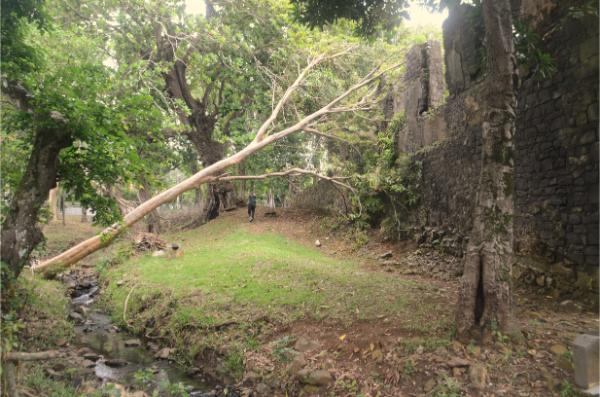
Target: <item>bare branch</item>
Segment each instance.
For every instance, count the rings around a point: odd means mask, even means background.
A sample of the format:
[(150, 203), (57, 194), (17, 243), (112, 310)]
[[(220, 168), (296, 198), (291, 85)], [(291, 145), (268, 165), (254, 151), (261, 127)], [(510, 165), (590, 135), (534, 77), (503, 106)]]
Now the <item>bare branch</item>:
[(274, 177), (283, 177), (287, 176), (290, 177), (304, 175), (309, 175), (314, 176), (320, 179), (329, 181), (335, 184), (345, 188), (353, 192), (355, 192), (354, 188), (347, 184), (339, 181), (345, 179), (349, 179), (349, 177), (342, 177), (336, 176), (330, 177), (319, 174), (313, 171), (297, 168), (293, 168), (288, 170), (257, 175), (246, 175), (224, 176), (220, 176), (212, 178), (211, 182), (243, 180), (259, 180)]
[[(268, 145), (293, 133), (301, 131), (326, 117), (334, 107), (354, 92), (374, 81), (388, 71), (400, 65), (394, 65), (381, 71), (377, 67), (368, 73), (365, 77), (323, 107), (294, 124), (273, 134), (265, 135), (269, 125), (273, 122), (286, 100), (314, 66), (326, 57), (320, 56), (310, 62), (279, 102), (271, 115), (258, 131), (254, 140), (240, 151), (205, 168), (190, 177), (144, 202), (126, 215), (122, 221), (105, 229), (101, 234), (88, 239), (60, 254), (36, 266), (32, 270), (44, 272), (59, 265), (66, 266), (73, 264), (92, 253), (108, 245), (121, 233), (161, 205), (172, 201), (185, 192), (198, 187), (200, 185), (214, 180), (216, 175), (221, 174), (230, 166), (237, 164)], [(350, 49), (333, 55), (338, 56)], [(359, 207), (362, 207), (359, 200)]]
[(63, 356), (60, 351), (52, 350), (48, 351), (34, 352), (31, 353), (27, 352), (8, 352), (3, 355), (4, 360), (11, 361), (29, 361), (44, 360), (56, 358)]

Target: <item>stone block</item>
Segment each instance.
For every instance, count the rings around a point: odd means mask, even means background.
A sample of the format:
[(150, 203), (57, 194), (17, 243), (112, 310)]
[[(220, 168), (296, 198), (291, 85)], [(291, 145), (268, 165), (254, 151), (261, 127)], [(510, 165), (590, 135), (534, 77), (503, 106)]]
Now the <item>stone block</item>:
[(596, 334), (580, 334), (575, 339), (573, 343), (573, 356), (575, 371), (575, 383), (580, 387), (584, 389), (592, 388), (600, 383), (599, 374), (599, 357), (600, 337)]

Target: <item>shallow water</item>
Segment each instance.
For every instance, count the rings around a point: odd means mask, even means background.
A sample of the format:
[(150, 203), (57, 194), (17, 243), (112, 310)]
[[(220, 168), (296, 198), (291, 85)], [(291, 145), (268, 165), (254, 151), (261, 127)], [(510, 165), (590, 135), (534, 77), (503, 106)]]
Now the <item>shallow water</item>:
[[(113, 325), (109, 316), (98, 309), (91, 307), (83, 323), (75, 326), (76, 337), (74, 343), (76, 347), (80, 348), (84, 347), (90, 349), (96, 354), (100, 356), (94, 367), (95, 374), (104, 381), (115, 382), (127, 386), (135, 386), (135, 373), (143, 369), (153, 373), (152, 380), (154, 384), (159, 384), (167, 381), (172, 384), (182, 383), (190, 394), (200, 396), (205, 392), (211, 390), (214, 385), (210, 385), (198, 377), (193, 377), (187, 374), (185, 370), (168, 360), (156, 359), (153, 353), (142, 344), (138, 346), (125, 346), (125, 341), (136, 338)], [(92, 285), (88, 288), (78, 288), (73, 294), (72, 302), (74, 306), (81, 305), (87, 306), (93, 302), (93, 297), (98, 288)]]

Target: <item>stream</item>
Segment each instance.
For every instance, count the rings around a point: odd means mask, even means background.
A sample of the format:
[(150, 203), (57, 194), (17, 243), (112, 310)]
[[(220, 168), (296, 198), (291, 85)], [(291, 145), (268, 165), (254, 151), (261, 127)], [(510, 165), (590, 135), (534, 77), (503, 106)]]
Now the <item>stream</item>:
[(144, 390), (173, 390), (173, 385), (178, 385), (191, 397), (214, 397), (218, 396), (237, 397), (237, 391), (207, 382), (202, 376), (199, 369), (186, 370), (167, 359), (157, 358), (160, 354), (145, 346), (141, 340), (114, 325), (109, 315), (101, 311), (94, 303), (100, 288), (96, 277), (86, 276), (82, 278), (76, 272), (63, 276), (63, 280), (71, 290), (71, 312), (69, 316), (75, 323), (75, 337), (73, 345), (85, 359), (84, 366), (92, 368), (96, 376), (104, 383), (111, 382), (138, 389), (142, 382)]

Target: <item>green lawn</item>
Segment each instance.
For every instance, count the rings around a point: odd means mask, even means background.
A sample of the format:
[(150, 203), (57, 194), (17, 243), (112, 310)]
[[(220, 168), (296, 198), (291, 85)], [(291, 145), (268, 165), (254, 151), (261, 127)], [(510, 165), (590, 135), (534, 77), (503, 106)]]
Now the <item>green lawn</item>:
[[(154, 257), (150, 255), (133, 257), (121, 264), (105, 271), (110, 282), (109, 291), (115, 304), (120, 305), (134, 284), (134, 294), (142, 301), (158, 291), (178, 302), (177, 313), (185, 321), (216, 323), (233, 320), (246, 321), (266, 315), (284, 322), (307, 316), (311, 318), (349, 321), (396, 313), (408, 303), (407, 289), (414, 283), (367, 269), (355, 260), (341, 260), (327, 256), (315, 247), (308, 247), (273, 232), (258, 232), (234, 217), (216, 220), (198, 229), (175, 235), (165, 236), (166, 241), (178, 241), (184, 249), (184, 256), (179, 258)], [(127, 281), (119, 287), (115, 283), (120, 280)]]

